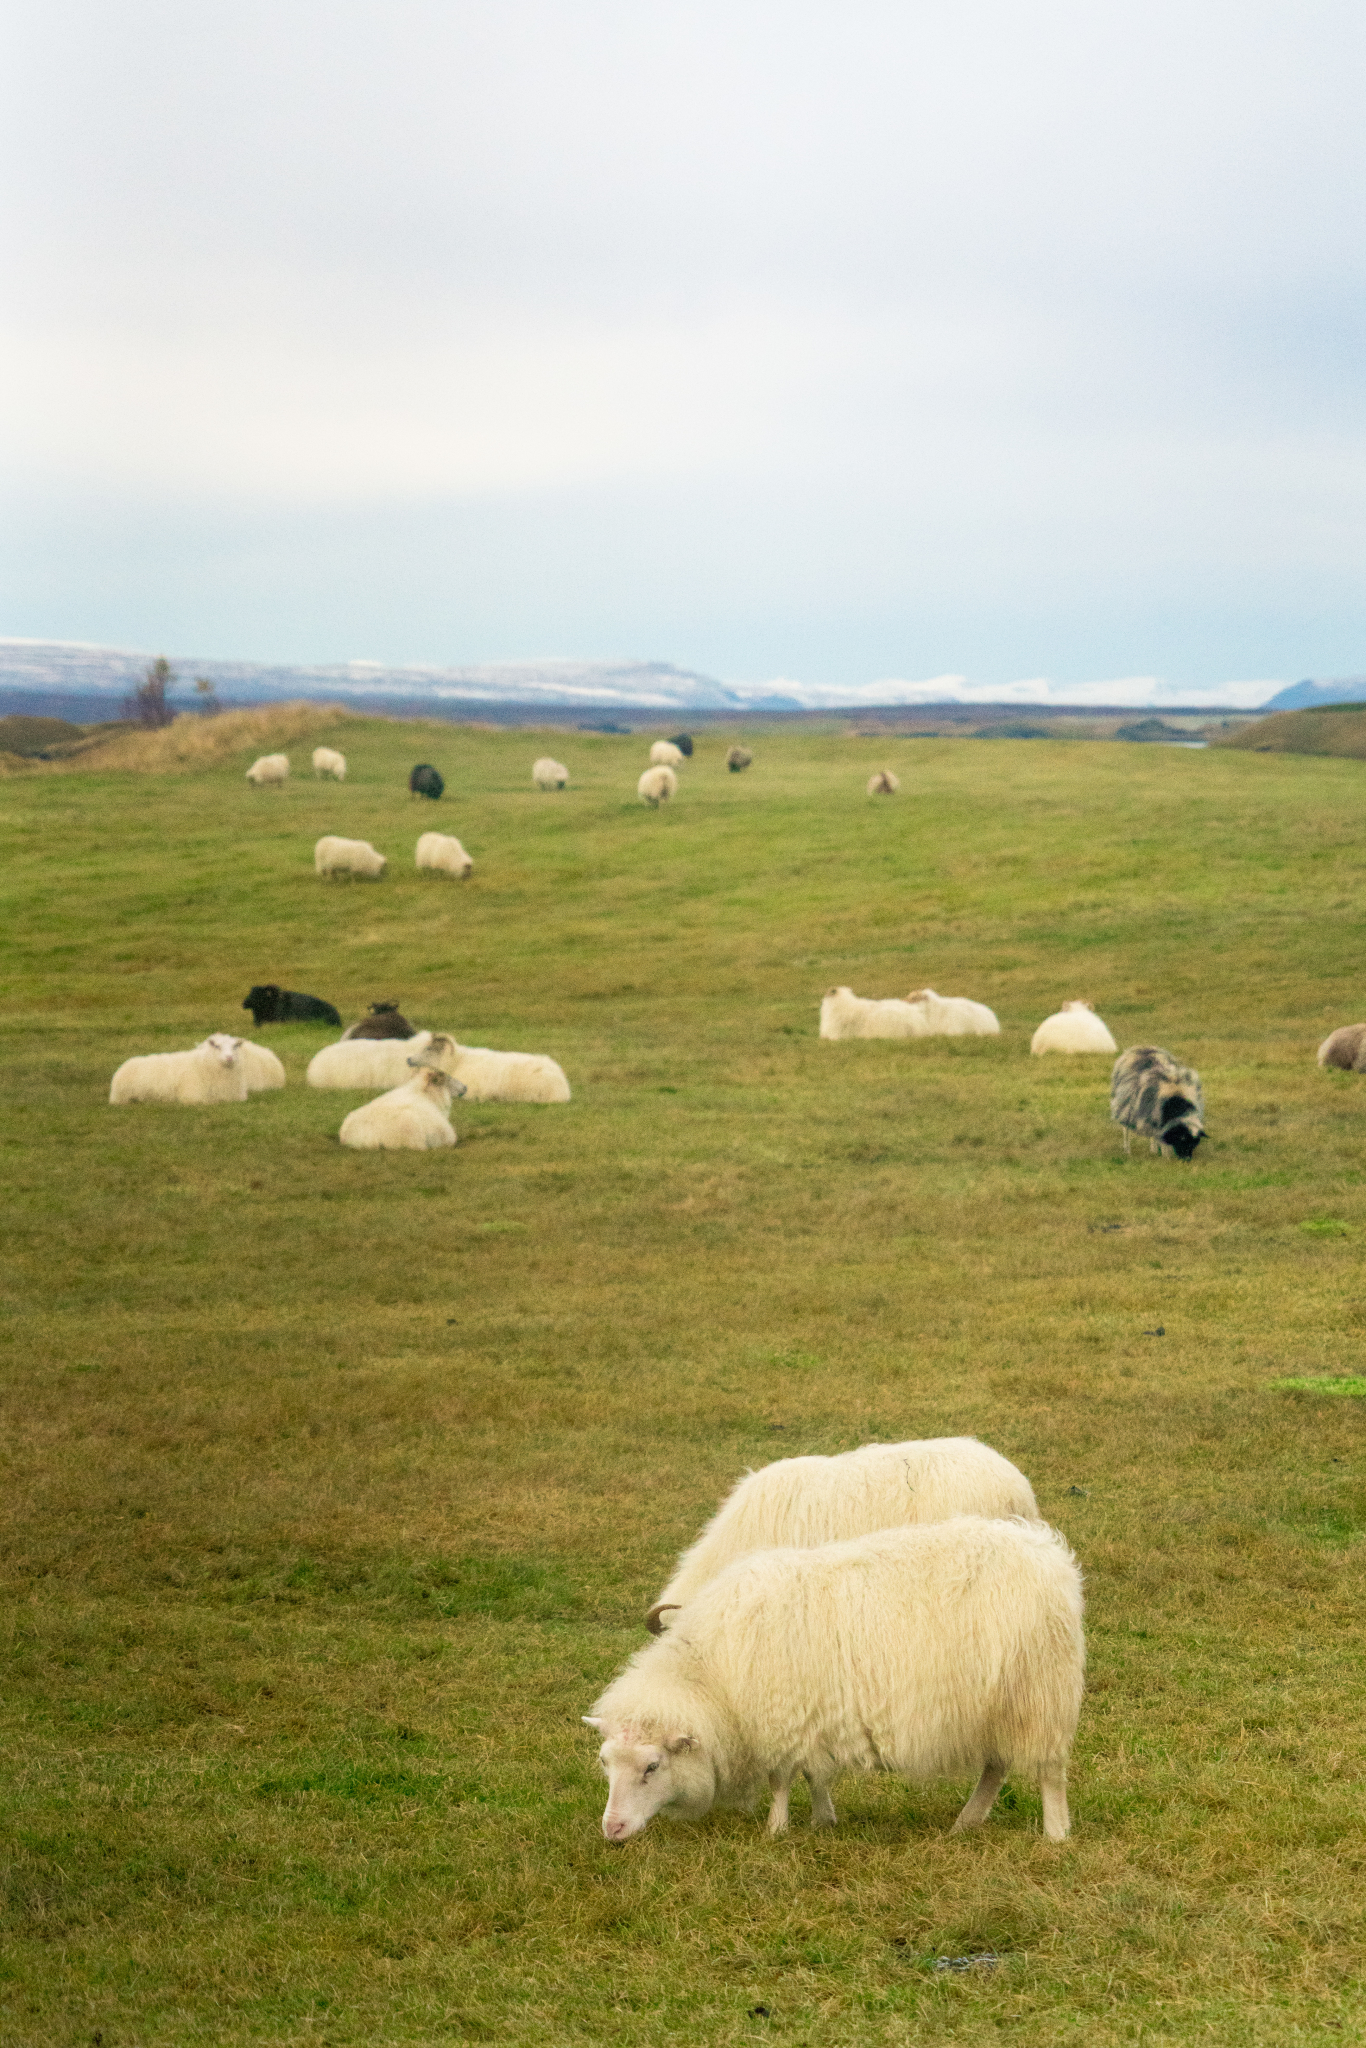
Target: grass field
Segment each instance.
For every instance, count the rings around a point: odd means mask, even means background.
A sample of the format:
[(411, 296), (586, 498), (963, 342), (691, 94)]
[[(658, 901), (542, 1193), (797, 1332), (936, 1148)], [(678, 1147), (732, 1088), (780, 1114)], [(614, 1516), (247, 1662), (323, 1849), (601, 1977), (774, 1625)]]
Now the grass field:
[[(1363, 1016), (1363, 767), (1355, 761), (1050, 742), (858, 741), (831, 729), (707, 734), (670, 810), (634, 803), (641, 739), (348, 722), (309, 733), (349, 754), (348, 784), (250, 791), (239, 761), (194, 772), (18, 775), (0, 785), (4, 979), (4, 1760), (7, 1893), (0, 2036), (18, 2044), (497, 2043), (1321, 2043), (1364, 2038), (1366, 1401), (1313, 1390), (1361, 1374), (1366, 1310), (1366, 1078), (1316, 1069), (1319, 1038)], [(981, 1434), (1025, 1469), (1088, 1578), (1090, 1669), (1063, 1847), (1042, 1840), (1035, 1788), (1015, 1784), (980, 1835), (945, 1835), (965, 1785), (843, 1780), (838, 1831), (767, 1840), (760, 1819), (726, 1813), (608, 1847), (585, 1708), (631, 1649), (672, 1561), (740, 1471), (778, 1455), (955, 1431)], [(331, 998), (350, 1017), (378, 998), (477, 1043), (552, 1052), (575, 1084), (565, 1108), (456, 1107), (459, 1148), (437, 1156), (344, 1154), (334, 1134), (355, 1099), (298, 1086), (324, 1031), (264, 1030), (291, 1070), (286, 1092), (208, 1111), (107, 1107), (108, 1076), (124, 1056), (242, 1027), (246, 986), (269, 979)], [(1122, 1045), (1156, 1040), (1202, 1070), (1211, 1140), (1191, 1169), (1123, 1150), (1107, 1120), (1107, 1061), (1030, 1061), (1032, 1026), (1069, 996), (1092, 997)], [(818, 998), (845, 980), (864, 994), (969, 993), (998, 1010), (1000, 1040), (822, 1045)], [(318, 883), (310, 848), (325, 829), (372, 839), (392, 861), (380, 885)], [(466, 886), (415, 875), (412, 842), (433, 824), (459, 833), (477, 862)], [(536, 796), (529, 763), (547, 747), (572, 767), (568, 792)], [(406, 769), (427, 757), (448, 777), (440, 807), (407, 797)], [(869, 802), (862, 783), (884, 761), (903, 777), (900, 798)], [(745, 777), (720, 766), (737, 735), (757, 751)]]

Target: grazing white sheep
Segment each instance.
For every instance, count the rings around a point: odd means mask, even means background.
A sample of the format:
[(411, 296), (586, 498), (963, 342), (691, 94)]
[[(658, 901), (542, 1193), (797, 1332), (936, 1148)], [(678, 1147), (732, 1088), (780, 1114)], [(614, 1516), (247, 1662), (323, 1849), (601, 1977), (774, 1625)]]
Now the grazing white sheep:
[(988, 1006), (966, 998), (941, 997), (930, 988), (910, 993), (907, 1000), (923, 1019), (919, 1035), (999, 1035), (1000, 1027), (997, 1018)]
[(384, 876), (388, 860), (367, 841), (324, 834), (315, 844), (315, 870), (320, 877), (344, 874), (377, 879)]
[(427, 1052), (432, 1047), (432, 1031), (421, 1031), (408, 1038), (379, 1040), (355, 1038), (328, 1045), (314, 1055), (306, 1071), (307, 1085), (321, 1089), (389, 1089), (409, 1080), (409, 1060)]
[(867, 780), (866, 793), (870, 796), (877, 794), (889, 795), (899, 792), (900, 780), (893, 772), (884, 770), (876, 773)]
[(672, 741), (666, 739), (654, 742), (651, 746), (649, 754), (649, 764), (676, 768), (681, 765), (685, 757), (681, 748)]
[(571, 1090), (564, 1071), (556, 1061), (547, 1056), (466, 1046), (443, 1033), (432, 1039), (427, 1053), (463, 1083), (470, 1102), (562, 1103), (571, 1100)]
[(290, 770), (289, 756), (283, 753), (260, 756), (246, 772), (245, 779), (257, 786), (282, 785), (287, 781)]
[(870, 1444), (836, 1456), (804, 1456), (777, 1461), (741, 1479), (693, 1545), (681, 1555), (673, 1577), (647, 1615), (647, 1626), (656, 1634), (667, 1625), (660, 1617), (685, 1605), (730, 1562), (753, 1551), (783, 1546), (809, 1547), (897, 1526), (941, 1521), (959, 1515), (1038, 1520), (1038, 1510), (1030, 1483), (1011, 1462), (973, 1437)]
[(428, 1150), (454, 1146), (458, 1140), (449, 1119), (452, 1097), (464, 1094), (464, 1089), (440, 1068), (413, 1061), (418, 1070), (405, 1082), (348, 1114), (339, 1131), (340, 1143), (358, 1149), (401, 1149)]
[(238, 1040), (238, 1059), (244, 1069), (248, 1094), (282, 1088), (286, 1085), (286, 1073), (282, 1062), (271, 1049), (247, 1040)]
[(907, 1002), (895, 998), (875, 999), (858, 997), (848, 986), (838, 986), (827, 991), (821, 1003), (819, 1036), (823, 1039), (834, 1040), (861, 1038), (909, 1038), (924, 1035), (921, 1015)]
[(312, 753), (312, 764), (315, 777), (329, 777), (339, 782), (345, 780), (347, 769), (346, 758), (341, 752), (320, 745)]
[(655, 765), (646, 769), (639, 778), (637, 787), (639, 799), (656, 809), (661, 802), (670, 800), (677, 792), (678, 780), (673, 768), (666, 765)]
[(1060, 1010), (1047, 1017), (1033, 1033), (1030, 1050), (1032, 1055), (1042, 1055), (1051, 1052), (1070, 1054), (1093, 1053), (1114, 1054), (1117, 1050), (1116, 1042), (1089, 1002), (1077, 1000), (1063, 1002)]
[(474, 864), (457, 836), (432, 831), (422, 834), (416, 844), (416, 866), (418, 870), (446, 873), (462, 879), (468, 878)]
[(243, 1041), (227, 1033), (215, 1033), (190, 1050), (132, 1057), (123, 1062), (112, 1078), (109, 1100), (111, 1104), (155, 1102), (194, 1106), (246, 1101), (248, 1093), (248, 1073), (239, 1055)]
[(1337, 1028), (1320, 1046), (1317, 1055), (1317, 1062), (1321, 1066), (1356, 1072), (1366, 1072), (1366, 1023)]
[(1007, 1774), (1035, 1774), (1042, 1790), (1044, 1833), (1059, 1841), (1070, 1831), (1065, 1774), (1082, 1698), (1084, 1658), (1081, 1573), (1061, 1536), (1041, 1525), (965, 1516), (923, 1526), (895, 1528), (814, 1548), (761, 1550), (733, 1563), (696, 1595), (676, 1627), (637, 1653), (584, 1719), (604, 1736), (599, 1758), (610, 1785), (601, 1829), (609, 1841), (625, 1841), (667, 1807), (683, 1818), (704, 1815), (716, 1804), (749, 1806), (766, 1783), (772, 1792), (769, 1832), (786, 1829), (790, 1786), (800, 1772), (811, 1784), (813, 1825), (836, 1822), (829, 1786), (845, 1770), (889, 1770), (913, 1779), (978, 1774), (978, 1784), (954, 1824), (960, 1830), (984, 1821)]
[(566, 766), (547, 756), (538, 759), (533, 765), (532, 776), (534, 785), (541, 789), (564, 788), (569, 780), (569, 773)]

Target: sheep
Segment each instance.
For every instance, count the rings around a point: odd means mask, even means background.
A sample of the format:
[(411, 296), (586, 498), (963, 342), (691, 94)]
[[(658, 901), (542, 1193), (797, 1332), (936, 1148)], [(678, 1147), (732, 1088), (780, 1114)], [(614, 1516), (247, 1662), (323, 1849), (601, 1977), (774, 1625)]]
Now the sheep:
[(238, 1058), (244, 1069), (248, 1094), (283, 1088), (286, 1084), (286, 1073), (283, 1065), (273, 1050), (246, 1040), (238, 1040)]
[(410, 1079), (347, 1115), (338, 1134), (341, 1144), (358, 1149), (401, 1149), (428, 1150), (454, 1146), (458, 1140), (450, 1122), (451, 1099), (465, 1094), (462, 1085), (438, 1067), (421, 1060), (408, 1061), (417, 1071)]
[(399, 1013), (397, 1004), (392, 1002), (379, 1002), (371, 1005), (367, 1016), (348, 1027), (342, 1034), (342, 1043), (358, 1040), (410, 1040), (415, 1034), (415, 1027)]
[(444, 1033), (432, 1039), (428, 1053), (464, 1084), (470, 1102), (564, 1103), (571, 1099), (570, 1085), (561, 1066), (549, 1056), (465, 1046)]
[(411, 793), (436, 801), (441, 797), (445, 787), (444, 780), (437, 769), (432, 765), (423, 763), (415, 766), (411, 771), (408, 785)]
[(314, 855), (316, 872), (320, 877), (345, 874), (374, 879), (382, 878), (387, 868), (387, 860), (368, 841), (325, 835), (316, 842)]
[(541, 790), (564, 788), (569, 781), (569, 773), (566, 767), (549, 756), (542, 756), (533, 764), (532, 777), (535, 786)]
[(892, 771), (884, 770), (876, 773), (867, 780), (866, 793), (870, 796), (877, 794), (889, 795), (899, 792), (900, 780)]
[(909, 1038), (923, 1035), (922, 1019), (909, 1003), (894, 998), (882, 999), (861, 998), (846, 985), (828, 989), (821, 1003), (819, 1037), (829, 1040), (864, 1038)]
[(306, 1071), (306, 1085), (320, 1089), (390, 1089), (409, 1080), (409, 1059), (427, 1052), (432, 1047), (433, 1033), (421, 1030), (405, 1040), (359, 1038), (339, 1041), (324, 1047), (312, 1058)]
[(692, 737), (689, 733), (683, 732), (671, 737), (671, 744), (677, 747), (684, 757), (691, 758), (694, 752), (694, 743)]
[(1083, 1000), (1064, 1001), (1059, 1010), (1045, 1019), (1033, 1034), (1030, 1049), (1032, 1055), (1041, 1056), (1050, 1052), (1070, 1054), (1096, 1053), (1113, 1054), (1117, 1052), (1116, 1042), (1102, 1020), (1095, 1014), (1093, 1005)]
[(836, 1823), (829, 1785), (844, 1770), (882, 1768), (915, 1779), (979, 1773), (976, 1788), (956, 1818), (955, 1832), (981, 1824), (1008, 1773), (1038, 1775), (1046, 1837), (1059, 1842), (1070, 1832), (1065, 1774), (1082, 1698), (1084, 1659), (1081, 1573), (1062, 1536), (1042, 1525), (962, 1515), (937, 1524), (890, 1529), (809, 1549), (771, 1548), (734, 1561), (692, 1600), (677, 1627), (639, 1651), (583, 1719), (604, 1737), (598, 1758), (610, 1785), (601, 1827), (608, 1841), (626, 1841), (667, 1806), (681, 1817), (701, 1817), (717, 1803), (748, 1808), (766, 1781), (773, 1796), (768, 1831), (786, 1830), (790, 1785), (799, 1772), (811, 1783), (813, 1826)]
[(671, 767), (663, 764), (649, 767), (639, 777), (637, 791), (639, 799), (656, 809), (661, 802), (670, 800), (676, 793), (678, 786), (677, 776)]
[(458, 837), (432, 831), (422, 834), (416, 844), (415, 865), (418, 870), (444, 873), (466, 880), (472, 871), (473, 862)]
[(653, 766), (666, 766), (670, 768), (677, 768), (682, 764), (684, 757), (682, 749), (672, 740), (659, 740), (652, 744), (649, 754), (649, 763)]
[(1149, 1136), (1151, 1151), (1190, 1160), (1205, 1134), (1203, 1122), (1203, 1099), (1199, 1073), (1178, 1063), (1166, 1050), (1142, 1045), (1125, 1050), (1114, 1063), (1111, 1081), (1111, 1120), (1123, 1126), (1125, 1155), (1129, 1155), (1131, 1131)]
[(341, 1015), (334, 1006), (324, 1000), (305, 994), (285, 990), (274, 984), (252, 986), (241, 1007), (252, 1012), (254, 1025), (258, 1028), (267, 1023), (294, 1022), (317, 1022), (340, 1028)]
[(752, 764), (753, 757), (751, 751), (742, 746), (737, 745), (730, 748), (726, 757), (727, 768), (732, 773), (742, 772)]
[(111, 1104), (155, 1102), (195, 1106), (246, 1101), (248, 1093), (248, 1070), (239, 1055), (243, 1041), (227, 1033), (213, 1034), (190, 1050), (131, 1057), (123, 1062), (112, 1077), (109, 1100)]
[(665, 1626), (661, 1615), (685, 1605), (730, 1562), (753, 1551), (781, 1546), (810, 1547), (895, 1526), (930, 1523), (965, 1514), (997, 1518), (1040, 1519), (1033, 1491), (1025, 1476), (1003, 1456), (974, 1438), (962, 1437), (883, 1444), (875, 1442), (836, 1456), (804, 1456), (777, 1461), (741, 1479), (691, 1547), (680, 1556), (673, 1577), (646, 1616), (646, 1626), (657, 1635)]
[(290, 770), (289, 757), (283, 753), (260, 756), (246, 772), (245, 779), (259, 787), (283, 785), (287, 781)]
[(340, 752), (320, 745), (312, 752), (312, 764), (315, 777), (330, 777), (338, 782), (345, 781), (347, 769), (346, 757)]
[(1319, 1047), (1316, 1060), (1320, 1066), (1337, 1068), (1354, 1072), (1366, 1072), (1366, 1023), (1337, 1028)]
[(1000, 1024), (988, 1006), (966, 998), (941, 997), (933, 989), (927, 988), (908, 994), (907, 1002), (919, 1012), (922, 1022), (918, 1036), (949, 1035), (1000, 1035)]

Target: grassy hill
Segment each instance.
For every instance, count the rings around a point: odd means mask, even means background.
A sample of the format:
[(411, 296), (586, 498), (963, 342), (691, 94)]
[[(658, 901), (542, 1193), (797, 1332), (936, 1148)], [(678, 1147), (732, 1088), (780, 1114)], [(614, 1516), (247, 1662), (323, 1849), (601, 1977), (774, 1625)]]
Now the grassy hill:
[[(1112, 745), (843, 738), (837, 730), (707, 731), (661, 813), (634, 802), (641, 739), (330, 720), (315, 708), (292, 745), (340, 744), (349, 780), (253, 791), (241, 773), (266, 740), (179, 772), (39, 769), (0, 785), (5, 1235), (3, 1545), (7, 1891), (0, 2034), (19, 2043), (682, 2043), (1326, 2043), (1362, 2025), (1366, 1402), (1314, 1393), (1359, 1373), (1366, 1311), (1366, 1081), (1313, 1064), (1326, 1030), (1364, 1016), (1359, 771), (1352, 762)], [(837, 1831), (768, 1841), (754, 1817), (726, 1813), (609, 1848), (583, 1710), (630, 1651), (674, 1558), (741, 1472), (776, 1456), (959, 1431), (981, 1434), (1023, 1467), (1087, 1573), (1091, 1679), (1072, 1776), (1073, 1841), (1042, 1840), (1035, 1787), (1017, 1782), (979, 1836), (946, 1836), (965, 1785), (842, 1780)], [(108, 1077), (124, 1056), (246, 1026), (245, 988), (269, 979), (332, 999), (349, 1018), (378, 998), (477, 1043), (552, 1052), (575, 1084), (567, 1107), (456, 1106), (459, 1147), (442, 1155), (353, 1155), (334, 1142), (352, 1098), (299, 1085), (324, 1031), (265, 1029), (291, 1073), (285, 1092), (209, 1111), (108, 1107)], [(1203, 1071), (1211, 1141), (1191, 1169), (1123, 1150), (1107, 1119), (1107, 1061), (1030, 1060), (1032, 1026), (1070, 996), (1092, 998), (1121, 1043), (1161, 1042)], [(879, 995), (930, 985), (995, 1007), (1000, 1040), (821, 1044), (817, 1003), (834, 982)], [(392, 862), (382, 884), (319, 883), (310, 850), (325, 830), (372, 839)], [(419, 831), (458, 831), (477, 863), (464, 886), (413, 872)], [(447, 777), (440, 805), (409, 798), (406, 772), (426, 757)], [(530, 762), (548, 750), (570, 765), (567, 792), (534, 793)], [(898, 799), (866, 799), (866, 775), (885, 764), (903, 778)], [(747, 775), (723, 771), (733, 739), (756, 749)]]
[(1315, 707), (1276, 713), (1212, 740), (1213, 745), (1262, 753), (1276, 752), (1366, 759), (1366, 703)]

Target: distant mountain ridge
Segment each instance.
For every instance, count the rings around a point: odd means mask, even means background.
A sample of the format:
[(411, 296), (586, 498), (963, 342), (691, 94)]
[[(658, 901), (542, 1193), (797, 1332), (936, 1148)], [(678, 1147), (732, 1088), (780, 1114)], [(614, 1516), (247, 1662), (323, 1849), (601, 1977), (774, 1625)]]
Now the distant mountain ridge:
[(1366, 701), (1366, 676), (1322, 682), (1305, 680), (1289, 686), (1272, 696), (1262, 708), (1267, 712), (1305, 709), (1328, 704)]

